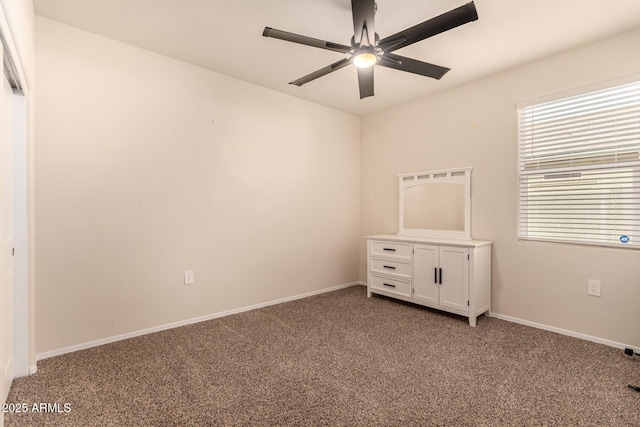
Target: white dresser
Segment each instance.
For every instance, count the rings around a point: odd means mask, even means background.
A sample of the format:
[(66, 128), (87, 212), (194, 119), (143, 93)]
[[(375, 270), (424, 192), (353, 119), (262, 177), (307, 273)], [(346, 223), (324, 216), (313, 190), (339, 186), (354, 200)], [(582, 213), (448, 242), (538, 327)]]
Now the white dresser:
[(468, 317), (470, 326), (476, 326), (476, 317), (491, 310), (491, 250), (492, 242), (486, 241), (428, 238), (391, 235), (375, 235), (367, 237), (367, 293), (368, 297), (375, 293)]

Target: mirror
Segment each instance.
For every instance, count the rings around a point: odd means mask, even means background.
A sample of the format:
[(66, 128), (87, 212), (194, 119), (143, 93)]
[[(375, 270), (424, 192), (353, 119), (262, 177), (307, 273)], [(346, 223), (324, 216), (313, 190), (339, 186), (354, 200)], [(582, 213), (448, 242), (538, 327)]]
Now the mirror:
[[(444, 183), (417, 185), (404, 190), (404, 227), (411, 229), (423, 229), (464, 231), (464, 187), (458, 184)], [(441, 212), (447, 212), (447, 215), (442, 215)]]
[(399, 175), (400, 192), (399, 217), (400, 222), (399, 235), (448, 238), (459, 239), (470, 239), (470, 174), (471, 168), (456, 169), (425, 172)]

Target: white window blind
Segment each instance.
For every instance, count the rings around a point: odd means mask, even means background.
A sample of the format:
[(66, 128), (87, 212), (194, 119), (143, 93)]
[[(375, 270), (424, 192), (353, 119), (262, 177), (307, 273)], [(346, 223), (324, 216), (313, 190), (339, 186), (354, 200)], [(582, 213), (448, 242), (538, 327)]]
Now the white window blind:
[(520, 190), (519, 237), (525, 239), (640, 248), (640, 81), (632, 83), (519, 108)]

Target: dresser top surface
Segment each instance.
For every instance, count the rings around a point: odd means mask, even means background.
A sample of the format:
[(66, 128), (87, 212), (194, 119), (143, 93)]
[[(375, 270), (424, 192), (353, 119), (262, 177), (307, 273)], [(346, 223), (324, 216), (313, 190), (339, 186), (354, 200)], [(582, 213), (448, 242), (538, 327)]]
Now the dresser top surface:
[(409, 236), (391, 235), (372, 235), (370, 236), (366, 236), (366, 239), (395, 242), (412, 243), (425, 244), (442, 245), (464, 247), (479, 247), (492, 245), (493, 242), (480, 240), (463, 240), (453, 239), (433, 238)]

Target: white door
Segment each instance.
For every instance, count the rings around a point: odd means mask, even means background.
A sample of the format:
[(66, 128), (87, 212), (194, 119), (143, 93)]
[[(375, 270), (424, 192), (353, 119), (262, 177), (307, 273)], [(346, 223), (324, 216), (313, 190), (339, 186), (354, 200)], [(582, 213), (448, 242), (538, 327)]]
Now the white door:
[[(12, 129), (12, 90), (3, 71), (2, 76), (2, 94), (0, 98), (0, 247), (0, 371), (2, 375), (0, 383), (0, 402), (5, 403), (13, 377), (13, 356), (14, 340), (13, 333), (14, 329), (13, 322), (14, 316), (13, 309), (14, 305), (13, 300), (14, 285), (13, 280), (13, 152)], [(0, 61), (2, 58), (3, 50), (0, 43)]]
[(440, 259), (441, 276), (438, 280), (441, 282), (440, 289), (439, 302), (441, 306), (461, 311), (468, 312), (468, 257), (469, 251), (467, 248), (447, 247), (440, 247), (439, 259)]
[(439, 255), (438, 246), (422, 245), (415, 244), (414, 247), (414, 298), (421, 303), (435, 308), (438, 304), (438, 272), (437, 270), (439, 263), (438, 259)]

